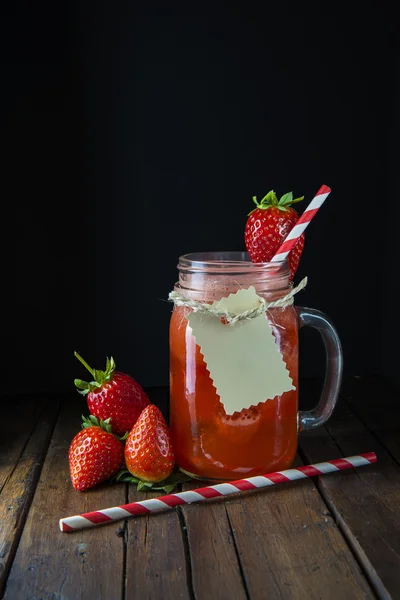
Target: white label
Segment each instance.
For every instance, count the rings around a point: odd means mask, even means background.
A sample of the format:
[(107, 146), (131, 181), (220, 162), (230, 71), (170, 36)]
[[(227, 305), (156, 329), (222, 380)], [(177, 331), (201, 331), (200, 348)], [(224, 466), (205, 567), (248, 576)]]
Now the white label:
[[(233, 325), (224, 324), (218, 317), (191, 312), (187, 317), (198, 345), (199, 345), (212, 380), (227, 414), (229, 415), (281, 395), (285, 392), (295, 389), (285, 363), (276, 343), (269, 322), (264, 313), (257, 317), (240, 321)], [(220, 309), (226, 310), (230, 313), (238, 314), (260, 305), (260, 299), (257, 295), (253, 286), (248, 289), (242, 289), (234, 294), (215, 302), (211, 306)]]

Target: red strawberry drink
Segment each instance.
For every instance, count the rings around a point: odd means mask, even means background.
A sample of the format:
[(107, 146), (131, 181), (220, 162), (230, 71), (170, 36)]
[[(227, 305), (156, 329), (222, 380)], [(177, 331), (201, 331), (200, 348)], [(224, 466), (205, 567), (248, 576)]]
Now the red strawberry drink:
[[(174, 307), (170, 325), (170, 427), (177, 463), (182, 469), (199, 478), (224, 480), (251, 476), (288, 468), (293, 462), (297, 449), (298, 375), (298, 318), (294, 306), (270, 309), (266, 315), (272, 327), (276, 342), (296, 389), (228, 416), (214, 386), (204, 360), (185, 315), (192, 309), (185, 307)], [(191, 299), (211, 303), (243, 288), (254, 286), (258, 295), (272, 301), (284, 296), (290, 291), (288, 266), (277, 263), (253, 264), (243, 252), (228, 253), (211, 253), (186, 255), (179, 260), (179, 282), (175, 289)]]
[[(179, 279), (171, 298), (176, 303), (170, 323), (170, 423), (177, 464), (190, 474), (205, 479), (235, 479), (288, 469), (296, 456), (298, 431), (321, 426), (331, 415), (339, 394), (343, 368), (343, 357), (339, 337), (327, 316), (317, 310), (300, 307), (296, 310), (285, 298), (293, 288), (291, 283), (296, 273), (304, 246), (304, 230), (332, 190), (323, 184), (300, 218), (292, 205), (302, 201), (303, 197), (294, 198), (292, 191), (279, 198), (272, 189), (259, 202), (253, 197), (256, 207), (248, 216), (245, 228), (245, 242), (248, 253), (208, 253), (187, 255), (179, 258)], [(211, 369), (216, 368), (217, 387), (227, 396), (221, 401), (186, 316), (192, 308), (211, 313), (195, 303), (212, 303), (253, 285), (258, 296), (270, 303), (283, 299), (283, 307), (269, 307), (263, 318), (269, 320), (277, 347), (263, 346), (263, 321), (259, 321), (250, 329), (227, 336), (208, 322), (201, 327), (201, 318), (193, 317), (193, 326), (199, 338), (205, 340), (204, 353), (211, 358)], [(298, 411), (298, 323), (317, 328), (325, 344), (327, 371), (320, 401), (313, 411)], [(228, 345), (240, 339), (257, 353), (239, 353)], [(230, 354), (235, 365), (245, 365), (242, 377), (237, 366), (235, 372), (226, 358)], [(259, 403), (264, 391), (272, 396)], [(283, 368), (275, 349), (280, 353), (287, 370)], [(272, 342), (267, 329), (265, 341)], [(249, 389), (248, 397), (241, 398), (246, 392), (246, 385)], [(259, 372), (265, 362), (265, 374)], [(305, 278), (298, 289), (307, 283)], [(286, 383), (279, 378), (284, 374)], [(225, 406), (231, 407), (227, 414)], [(260, 338), (258, 345), (254, 340)]]

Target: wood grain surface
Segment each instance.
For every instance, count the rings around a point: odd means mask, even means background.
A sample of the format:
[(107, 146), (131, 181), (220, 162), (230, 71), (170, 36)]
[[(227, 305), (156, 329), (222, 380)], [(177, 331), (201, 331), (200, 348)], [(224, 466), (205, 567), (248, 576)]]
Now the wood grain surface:
[[(400, 598), (400, 412), (396, 394), (380, 379), (345, 381), (336, 411), (325, 427), (300, 434), (298, 462), (316, 462), (369, 451), (377, 452), (378, 461), (375, 465), (196, 504), (187, 505), (158, 514), (146, 515), (67, 534), (59, 532), (58, 522), (60, 518), (162, 494), (138, 492), (133, 485), (107, 483), (82, 494), (74, 490), (69, 479), (67, 454), (70, 442), (80, 427), (80, 416), (86, 407), (78, 395), (58, 397), (17, 397), (8, 403), (0, 443), (0, 597), (9, 600), (93, 600), (161, 599), (208, 600), (257, 600), (267, 598), (322, 599)], [(308, 407), (315, 403), (321, 382), (303, 382), (301, 388)], [(168, 418), (168, 389), (148, 390), (152, 399)], [(184, 485), (184, 489), (194, 489), (205, 483), (195, 481)]]

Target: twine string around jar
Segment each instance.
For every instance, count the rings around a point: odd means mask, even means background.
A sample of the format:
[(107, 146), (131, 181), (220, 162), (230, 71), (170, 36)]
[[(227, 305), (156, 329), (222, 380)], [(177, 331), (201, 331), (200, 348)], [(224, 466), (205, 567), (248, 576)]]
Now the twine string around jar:
[(293, 296), (304, 289), (307, 284), (307, 277), (306, 277), (287, 294), (281, 298), (270, 302), (259, 296), (259, 306), (251, 308), (238, 314), (231, 313), (221, 309), (216, 305), (212, 305), (187, 298), (186, 296), (176, 291), (169, 292), (169, 300), (173, 302), (176, 306), (184, 306), (190, 308), (195, 312), (219, 318), (224, 318), (230, 326), (240, 321), (257, 317), (264, 313), (271, 308), (284, 308), (293, 304)]

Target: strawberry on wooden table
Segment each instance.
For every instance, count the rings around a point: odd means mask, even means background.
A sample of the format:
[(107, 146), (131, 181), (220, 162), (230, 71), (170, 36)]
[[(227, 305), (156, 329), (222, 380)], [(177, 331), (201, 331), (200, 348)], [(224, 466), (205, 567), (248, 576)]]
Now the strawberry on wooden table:
[(142, 482), (154, 483), (166, 480), (171, 474), (174, 468), (175, 460), (169, 429), (163, 416), (159, 408), (154, 405), (150, 405), (144, 409), (136, 423), (128, 435), (125, 446), (125, 461), (127, 468), (132, 475)]
[(89, 420), (83, 417), (82, 430), (77, 433), (70, 444), (68, 455), (71, 483), (77, 491), (84, 491), (107, 480), (117, 473), (123, 464), (124, 456), (124, 444), (112, 432), (109, 421), (98, 421), (94, 416), (90, 415)]
[[(294, 198), (292, 192), (284, 194), (279, 200), (274, 191), (269, 191), (259, 203), (256, 196), (252, 198), (257, 207), (249, 213), (245, 228), (245, 244), (252, 262), (269, 262), (273, 257), (299, 218), (298, 213), (290, 205), (303, 201), (304, 197)], [(289, 254), (288, 259), (292, 280), (298, 267), (304, 246), (304, 234), (302, 234), (297, 243)]]
[(73, 353), (91, 374), (93, 379), (90, 383), (75, 378), (75, 384), (81, 394), (87, 396), (87, 404), (91, 414), (102, 420), (111, 419), (112, 431), (118, 435), (123, 435), (132, 428), (144, 408), (150, 404), (149, 398), (138, 382), (129, 375), (116, 371), (115, 359), (107, 359), (105, 371), (92, 369), (78, 353)]

